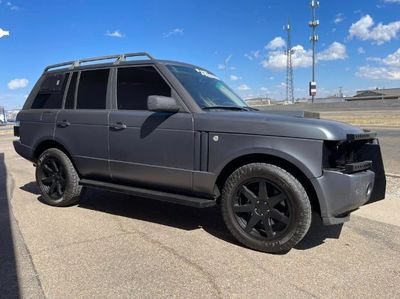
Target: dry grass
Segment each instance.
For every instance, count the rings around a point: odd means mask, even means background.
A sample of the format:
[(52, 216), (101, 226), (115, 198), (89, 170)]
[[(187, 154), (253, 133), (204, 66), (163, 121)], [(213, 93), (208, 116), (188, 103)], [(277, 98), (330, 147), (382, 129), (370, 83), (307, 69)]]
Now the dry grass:
[(7, 125), (5, 126), (0, 126), (0, 136), (7, 135), (5, 136), (9, 135), (13, 135), (13, 126), (11, 125)]
[(349, 123), (353, 125), (362, 126), (372, 126), (395, 127), (400, 127), (400, 111), (398, 110), (393, 111), (387, 110), (389, 111), (359, 111), (321, 112), (320, 115), (321, 118), (339, 121)]

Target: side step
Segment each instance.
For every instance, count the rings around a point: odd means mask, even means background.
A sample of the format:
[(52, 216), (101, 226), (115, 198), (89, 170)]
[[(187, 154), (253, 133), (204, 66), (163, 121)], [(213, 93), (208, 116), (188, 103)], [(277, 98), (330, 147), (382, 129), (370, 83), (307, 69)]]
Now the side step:
[(189, 206), (199, 208), (203, 208), (210, 207), (216, 205), (216, 201), (211, 199), (195, 197), (184, 195), (152, 190), (148, 189), (115, 184), (106, 182), (102, 182), (93, 180), (82, 179), (79, 183), (80, 185), (93, 188), (106, 190), (133, 195), (146, 198), (169, 202), (177, 204)]

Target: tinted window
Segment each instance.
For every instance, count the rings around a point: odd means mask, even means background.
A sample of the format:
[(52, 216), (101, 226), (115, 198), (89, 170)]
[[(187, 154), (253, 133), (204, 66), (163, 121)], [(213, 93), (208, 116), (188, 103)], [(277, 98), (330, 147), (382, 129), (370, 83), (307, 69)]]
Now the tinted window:
[(147, 110), (147, 98), (151, 95), (171, 96), (171, 89), (161, 76), (152, 66), (148, 67), (143, 67), (121, 68), (118, 69), (117, 95), (118, 109), (125, 110)]
[(44, 80), (38, 94), (33, 102), (31, 109), (61, 109), (64, 92), (68, 77), (68, 74), (59, 74), (55, 75), (48, 75)]
[(77, 109), (106, 109), (106, 97), (109, 69), (102, 69), (100, 70), (86, 71), (82, 71), (80, 76), (79, 83), (77, 98)]
[(69, 86), (66, 99), (65, 105), (65, 109), (73, 109), (74, 107), (75, 92), (76, 88), (77, 76), (77, 72), (73, 73)]

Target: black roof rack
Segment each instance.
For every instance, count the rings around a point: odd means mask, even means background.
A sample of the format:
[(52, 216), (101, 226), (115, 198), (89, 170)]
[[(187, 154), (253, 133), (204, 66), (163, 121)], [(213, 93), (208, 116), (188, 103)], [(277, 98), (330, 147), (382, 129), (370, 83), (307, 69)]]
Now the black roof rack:
[(65, 66), (70, 66), (70, 70), (81, 65), (81, 63), (97, 61), (113, 59), (115, 59), (114, 64), (117, 64), (122, 61), (126, 61), (127, 56), (128, 57), (132, 57), (145, 56), (150, 60), (154, 60), (154, 58), (149, 54), (145, 52), (139, 52), (135, 53), (129, 53), (105, 56), (95, 57), (84, 59), (72, 61), (65, 62), (48, 66), (45, 68), (44, 72), (46, 72), (52, 69)]

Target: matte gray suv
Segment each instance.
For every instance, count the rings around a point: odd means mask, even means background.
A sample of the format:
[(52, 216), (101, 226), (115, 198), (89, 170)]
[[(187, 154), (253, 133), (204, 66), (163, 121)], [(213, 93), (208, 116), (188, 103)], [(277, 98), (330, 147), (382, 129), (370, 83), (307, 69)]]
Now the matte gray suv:
[[(54, 206), (67, 206), (77, 203), (83, 187), (101, 188), (201, 208), (220, 205), (225, 223), (235, 238), (248, 247), (265, 252), (287, 252), (302, 239), (310, 227), (312, 209), (320, 215), (324, 224), (337, 224), (348, 220), (350, 212), (367, 203), (384, 199), (386, 184), (380, 149), (376, 134), (342, 123), (311, 118), (288, 116), (262, 112), (250, 107), (216, 76), (203, 68), (178, 62), (156, 60), (147, 53), (132, 53), (67, 62), (47, 67), (32, 91), (18, 116), (19, 125), (15, 127), (15, 135), (21, 137), (14, 142), (15, 150), (23, 157), (33, 162), (36, 167), (36, 180), (45, 202)], [(138, 60), (136, 55), (147, 58)]]

